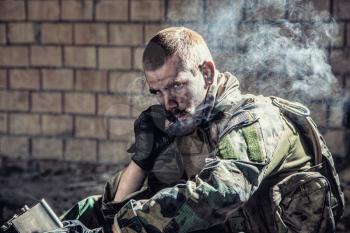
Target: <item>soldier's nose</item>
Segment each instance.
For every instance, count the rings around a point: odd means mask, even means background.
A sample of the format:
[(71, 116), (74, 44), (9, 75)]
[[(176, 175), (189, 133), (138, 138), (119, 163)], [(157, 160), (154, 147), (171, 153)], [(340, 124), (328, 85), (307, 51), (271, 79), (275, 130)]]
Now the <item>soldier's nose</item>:
[(177, 106), (177, 103), (174, 99), (169, 97), (170, 96), (164, 96), (164, 101), (163, 101), (165, 109), (168, 111), (172, 112)]

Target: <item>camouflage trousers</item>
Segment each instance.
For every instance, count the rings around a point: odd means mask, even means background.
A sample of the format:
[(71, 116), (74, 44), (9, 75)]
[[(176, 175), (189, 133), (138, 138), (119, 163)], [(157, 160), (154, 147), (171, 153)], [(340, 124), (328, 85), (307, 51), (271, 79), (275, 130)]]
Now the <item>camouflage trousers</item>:
[[(106, 183), (103, 195), (96, 195), (90, 196), (82, 200), (77, 203), (60, 217), (61, 221), (74, 220), (78, 220), (90, 229), (102, 227), (105, 233), (112, 233), (111, 226), (113, 223), (115, 214), (131, 199), (138, 200), (150, 198), (153, 195), (160, 189), (165, 187), (163, 184), (156, 180), (150, 179), (147, 178), (140, 190), (129, 195), (121, 202), (116, 202), (113, 200), (123, 171), (120, 171)], [(192, 233), (219, 233), (232, 232), (227, 230), (227, 226), (223, 225), (218, 225), (205, 230), (196, 231)]]
[[(332, 212), (332, 207), (334, 198), (330, 191), (328, 182), (319, 172), (299, 172), (284, 178), (276, 183), (275, 181), (263, 182), (260, 187), (253, 195), (246, 204), (236, 211), (228, 218), (224, 224), (215, 226), (208, 229), (194, 232), (192, 233), (234, 233), (238, 232), (251, 233), (281, 233), (298, 232), (307, 233), (334, 232), (334, 222)], [(75, 219), (79, 220), (86, 226), (91, 229), (99, 227), (103, 227), (105, 232), (109, 233), (116, 213), (131, 199), (138, 200), (150, 198), (156, 191), (150, 187), (155, 186), (160, 187), (159, 184), (155, 184), (146, 180), (140, 190), (127, 196), (123, 202), (114, 202), (113, 199), (119, 183), (121, 171), (106, 183), (105, 190), (103, 195), (91, 196), (79, 202), (61, 217), (62, 220), (70, 220)]]

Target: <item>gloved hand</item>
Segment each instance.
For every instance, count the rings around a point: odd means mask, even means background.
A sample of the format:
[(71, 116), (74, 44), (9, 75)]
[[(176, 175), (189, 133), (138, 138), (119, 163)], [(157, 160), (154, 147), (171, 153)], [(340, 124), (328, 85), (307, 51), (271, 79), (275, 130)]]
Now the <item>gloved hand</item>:
[(142, 168), (147, 171), (151, 170), (158, 155), (163, 150), (173, 141), (173, 137), (168, 136), (165, 131), (165, 127), (166, 115), (164, 108), (160, 105), (153, 105), (141, 113), (138, 119), (134, 122), (135, 144), (127, 151), (133, 153), (134, 153), (132, 160)]

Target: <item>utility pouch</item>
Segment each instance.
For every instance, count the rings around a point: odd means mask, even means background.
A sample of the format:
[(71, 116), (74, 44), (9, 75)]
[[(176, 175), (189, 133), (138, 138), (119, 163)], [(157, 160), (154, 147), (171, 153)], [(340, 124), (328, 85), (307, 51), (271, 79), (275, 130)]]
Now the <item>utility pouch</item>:
[(318, 172), (301, 172), (287, 177), (272, 187), (270, 195), (272, 202), (272, 209), (275, 230), (274, 232), (287, 232), (320, 233), (328, 233), (335, 232), (335, 226), (333, 214), (331, 207), (331, 201), (333, 197), (328, 180)]

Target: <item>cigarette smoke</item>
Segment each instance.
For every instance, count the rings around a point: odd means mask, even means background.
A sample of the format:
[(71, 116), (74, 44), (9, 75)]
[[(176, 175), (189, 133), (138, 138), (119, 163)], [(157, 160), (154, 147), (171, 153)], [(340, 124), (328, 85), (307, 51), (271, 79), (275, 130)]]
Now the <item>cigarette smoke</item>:
[[(224, 1), (208, 1), (206, 18), (204, 22), (194, 23), (183, 23), (167, 24), (167, 26), (186, 26), (202, 34), (212, 52), (218, 70), (231, 72), (240, 80), (242, 92), (246, 93), (261, 94), (267, 96), (273, 95), (308, 104), (315, 100), (326, 102), (332, 100), (333, 105), (335, 98), (340, 107), (342, 101), (341, 92), (328, 60), (328, 51), (330, 46), (334, 44), (338, 33), (338, 26), (327, 11), (317, 11), (311, 1), (299, 0), (226, 0)], [(143, 99), (133, 98), (141, 110), (145, 105)]]
[[(338, 26), (327, 11), (317, 11), (311, 2), (298, 0), (213, 0), (206, 3), (207, 13), (203, 22), (195, 23), (169, 23), (165, 26), (184, 26), (199, 32), (207, 42), (219, 71), (230, 71), (240, 80), (242, 93), (261, 94), (267, 96), (277, 96), (303, 103), (308, 106), (314, 101), (321, 102), (323, 106), (327, 104), (332, 104), (332, 115), (337, 117), (336, 121), (342, 118), (343, 97), (328, 60), (328, 55), (330, 47), (335, 44), (338, 37)], [(137, 95), (132, 98), (133, 106), (140, 110), (146, 109), (149, 105), (157, 102), (147, 94), (147, 88), (142, 88), (142, 95)], [(145, 86), (144, 78), (140, 76), (135, 82), (130, 84), (130, 90), (135, 90), (134, 86), (140, 85)], [(317, 123), (323, 126), (330, 124), (318, 119)], [(188, 12), (198, 12), (193, 9)]]
[(337, 80), (333, 74), (327, 58), (327, 47), (333, 44), (338, 32), (338, 26), (326, 11), (322, 12), (315, 10), (311, 2), (292, 0), (252, 0), (240, 1), (227, 1), (226, 6), (219, 11), (209, 23), (209, 41), (217, 44), (214, 53), (219, 69), (232, 71), (239, 79), (244, 92), (252, 92), (257, 94), (274, 95), (306, 103), (315, 99), (327, 99), (337, 93)]

